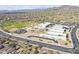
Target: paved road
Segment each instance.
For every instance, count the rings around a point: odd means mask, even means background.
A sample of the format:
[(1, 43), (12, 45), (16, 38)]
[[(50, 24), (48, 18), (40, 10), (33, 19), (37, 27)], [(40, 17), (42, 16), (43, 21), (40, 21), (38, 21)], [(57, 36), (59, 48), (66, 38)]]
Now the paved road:
[(71, 34), (71, 38), (73, 43), (73, 47), (74, 49), (79, 48), (79, 44), (78, 40), (76, 36), (76, 32), (79, 27), (79, 26), (76, 26), (76, 27), (72, 29)]
[(72, 49), (70, 48), (61, 47), (61, 46), (52, 45), (40, 42), (34, 41), (32, 39), (19, 37), (12, 35), (2, 31), (0, 31), (0, 35), (1, 35), (8, 38), (8, 37), (11, 38), (18, 39), (16, 40), (26, 41), (32, 44), (35, 44), (40, 46), (49, 48), (61, 51), (69, 53), (72, 53)]
[(73, 44), (73, 48), (67, 48), (59, 46), (48, 44), (40, 42), (34, 41), (32, 39), (28, 38), (17, 37), (16, 35), (13, 35), (4, 31), (0, 30), (0, 36), (2, 36), (8, 38), (12, 38), (23, 41), (26, 41), (32, 44), (34, 44), (45, 47), (57, 50), (65, 52), (72, 53), (79, 54), (79, 44), (78, 40), (76, 36), (76, 31), (79, 27), (79, 26), (76, 26), (76, 27), (72, 29), (71, 33), (71, 37)]

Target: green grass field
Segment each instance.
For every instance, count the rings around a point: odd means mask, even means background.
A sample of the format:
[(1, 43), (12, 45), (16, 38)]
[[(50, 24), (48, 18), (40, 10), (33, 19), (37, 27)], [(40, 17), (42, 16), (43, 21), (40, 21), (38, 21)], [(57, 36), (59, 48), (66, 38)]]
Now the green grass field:
[(21, 29), (19, 28), (29, 27), (34, 25), (38, 23), (36, 22), (31, 20), (29, 21), (30, 20), (22, 21), (16, 21), (8, 20), (10, 21), (6, 21), (2, 23), (0, 27), (1, 27), (6, 30), (9, 30), (13, 28), (16, 28)]

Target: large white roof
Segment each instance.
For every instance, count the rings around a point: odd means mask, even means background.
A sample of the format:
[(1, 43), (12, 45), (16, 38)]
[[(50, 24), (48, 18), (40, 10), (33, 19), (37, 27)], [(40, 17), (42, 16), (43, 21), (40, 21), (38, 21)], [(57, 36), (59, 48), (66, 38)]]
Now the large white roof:
[(49, 31), (52, 32), (56, 32), (63, 33), (65, 29), (62, 27), (67, 27), (64, 25), (58, 24), (54, 24), (56, 25), (52, 25), (54, 26), (50, 28)]
[(66, 36), (66, 34), (61, 33), (57, 32), (47, 32), (47, 34), (52, 35), (63, 36), (67, 37)]
[(56, 25), (52, 25), (54, 26), (48, 29), (50, 30), (46, 33), (48, 34), (40, 34), (41, 37), (43, 37), (51, 39), (66, 39), (66, 34), (63, 33), (65, 29), (63, 27), (66, 25), (54, 24)]
[(46, 22), (44, 23), (42, 23), (37, 26), (41, 26), (45, 27), (50, 24), (52, 23)]
[(50, 22), (43, 22), (45, 23), (41, 23), (34, 27), (41, 28), (47, 28), (45, 27), (51, 24)]
[(52, 28), (55, 29), (62, 29), (63, 27), (63, 25), (57, 24), (55, 24), (55, 26), (54, 24)]
[(57, 29), (53, 28), (48, 31), (53, 32), (63, 33), (64, 31), (64, 29)]

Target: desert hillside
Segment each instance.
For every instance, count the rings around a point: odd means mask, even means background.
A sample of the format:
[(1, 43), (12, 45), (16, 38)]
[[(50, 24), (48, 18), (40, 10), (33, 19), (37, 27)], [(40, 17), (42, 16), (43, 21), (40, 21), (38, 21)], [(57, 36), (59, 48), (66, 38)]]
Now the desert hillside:
[(47, 21), (54, 22), (65, 23), (63, 22), (68, 23), (79, 23), (79, 7), (75, 6), (62, 5), (64, 6), (50, 8), (44, 9), (39, 9), (27, 10), (23, 10), (9, 11), (5, 10), (0, 12), (0, 20), (36, 20), (41, 21), (39, 20), (43, 21)]

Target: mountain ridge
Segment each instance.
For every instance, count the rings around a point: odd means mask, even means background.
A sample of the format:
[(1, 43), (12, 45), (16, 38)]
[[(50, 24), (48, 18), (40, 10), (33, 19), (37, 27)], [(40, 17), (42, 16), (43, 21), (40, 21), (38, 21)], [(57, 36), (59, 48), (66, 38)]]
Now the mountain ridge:
[(0, 10), (0, 13), (20, 13), (18, 12), (22, 13), (20, 12), (25, 12), (38, 11), (43, 11), (41, 10), (46, 11), (55, 10), (64, 11), (62, 10), (69, 11), (70, 10), (75, 11), (79, 11), (79, 7), (77, 6), (64, 5), (57, 7), (51, 7), (43, 9), (29, 9), (17, 10)]

